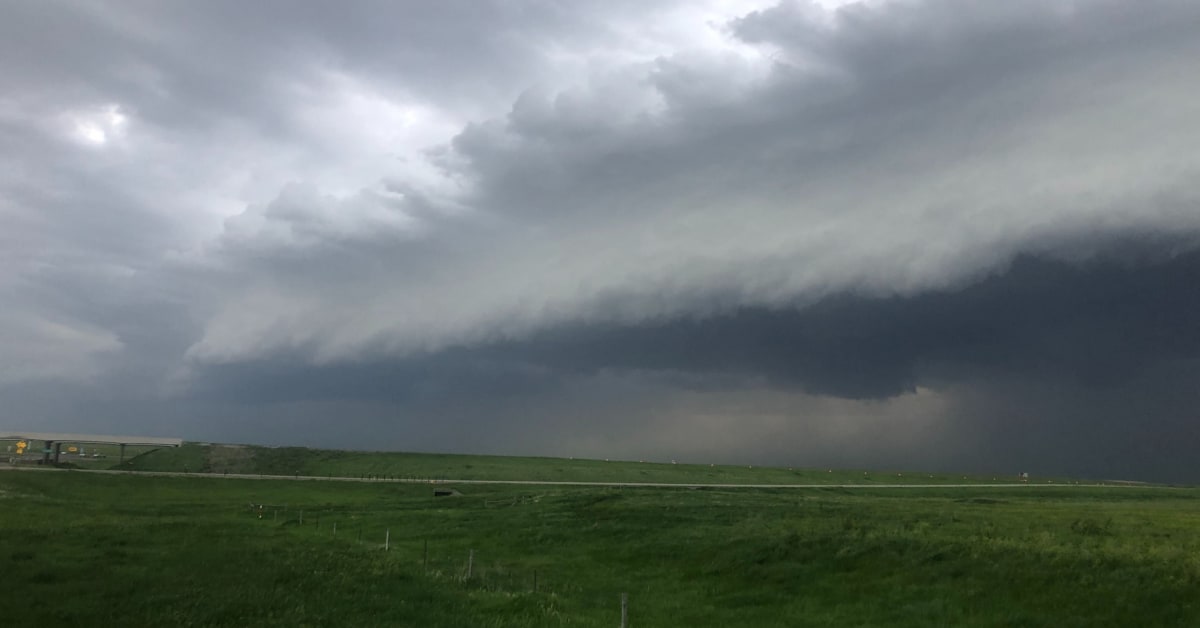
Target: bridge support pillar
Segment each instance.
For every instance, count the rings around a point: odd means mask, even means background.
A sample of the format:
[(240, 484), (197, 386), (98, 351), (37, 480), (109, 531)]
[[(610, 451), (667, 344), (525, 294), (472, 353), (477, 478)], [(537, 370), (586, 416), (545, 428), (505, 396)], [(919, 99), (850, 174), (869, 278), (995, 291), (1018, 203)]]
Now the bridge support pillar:
[(50, 462), (50, 456), (54, 442), (52, 441), (44, 441), (42, 465), (48, 465)]
[(57, 465), (60, 463), (60, 460), (62, 444), (61, 442), (56, 442), (54, 448), (54, 464)]
[(126, 444), (121, 442), (120, 447), (120, 459), (119, 464), (123, 464), (125, 456), (125, 450)]

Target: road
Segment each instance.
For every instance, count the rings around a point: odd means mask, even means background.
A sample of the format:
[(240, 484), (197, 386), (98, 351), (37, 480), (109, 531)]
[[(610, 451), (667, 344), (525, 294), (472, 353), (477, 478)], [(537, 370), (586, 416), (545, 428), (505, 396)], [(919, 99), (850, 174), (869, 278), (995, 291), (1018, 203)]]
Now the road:
[(1119, 488), (1177, 488), (1126, 481), (1078, 483), (979, 483), (932, 484), (928, 483), (896, 484), (845, 484), (823, 483), (793, 484), (752, 484), (576, 481), (448, 479), (414, 479), (410, 478), (378, 479), (352, 477), (259, 475), (255, 474), (234, 474), (100, 470), (66, 469), (50, 469), (31, 467), (0, 466), (0, 470), (44, 472), (64, 472), (98, 474), (229, 479), (313, 481), (374, 483), (432, 484), (542, 486), (636, 488), (741, 489), (820, 489), (827, 488), (850, 489), (865, 489), (1014, 488), (1094, 487)]

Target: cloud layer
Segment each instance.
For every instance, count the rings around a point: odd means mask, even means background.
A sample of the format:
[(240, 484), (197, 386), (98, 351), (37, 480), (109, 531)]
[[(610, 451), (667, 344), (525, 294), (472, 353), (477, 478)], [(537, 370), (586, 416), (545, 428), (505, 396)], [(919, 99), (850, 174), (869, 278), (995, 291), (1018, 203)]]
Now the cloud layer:
[[(1189, 2), (1043, 1), (719, 2), (701, 3), (362, 3), (347, 11), (283, 3), (129, 4), (17, 3), (0, 22), (0, 69), (13, 86), (0, 100), (0, 258), (0, 389), (18, 422), (118, 425), (251, 439), (405, 443), (436, 449), (453, 432), (460, 449), (695, 455), (793, 461), (779, 442), (820, 463), (970, 465), (988, 437), (1007, 443), (987, 466), (1014, 460), (1065, 470), (1191, 476), (1136, 447), (1098, 463), (1069, 434), (1095, 420), (1098, 448), (1112, 448), (1133, 421), (1147, 422), (1146, 448), (1199, 442), (1186, 408), (1200, 350), (1193, 327), (1200, 219), (1195, 188), (1200, 8)], [(1051, 433), (1061, 455), (1006, 437), (999, 426), (1028, 414), (1032, 433)], [(380, 439), (352, 439), (328, 414), (339, 414)], [(893, 433), (894, 449), (870, 441), (870, 433)], [(48, 401), (46, 386), (68, 386), (67, 398)], [(778, 436), (794, 429), (809, 435), (802, 445)], [(1027, 395), (1029, 412), (1003, 401)]]
[[(726, 26), (729, 38), (778, 52), (682, 53), (603, 70), (583, 83), (554, 91), (525, 91), (505, 115), (470, 125), (428, 156), (461, 185), (459, 193), (432, 197), (390, 186), (391, 197), (301, 200), (288, 189), (264, 209), (229, 220), (231, 235), (243, 219), (266, 224), (248, 246), (263, 246), (273, 229), (297, 247), (347, 237), (375, 244), (352, 225), (381, 239), (364, 264), (361, 249), (318, 252), (326, 272), (283, 290), (274, 278), (295, 273), (293, 261), (239, 266), (237, 272), (270, 278), (271, 289), (234, 290), (191, 353), (199, 360), (240, 360), (303, 347), (320, 361), (345, 360), (376, 349), (400, 354), (532, 333), (536, 329), (580, 320), (630, 322), (755, 306), (802, 305), (834, 292), (907, 295), (965, 283), (1002, 267), (1021, 252), (1084, 259), (1115, 237), (1195, 232), (1200, 222), (1191, 185), (1197, 165), (1189, 140), (1197, 134), (1189, 60), (1196, 51), (1193, 32), (1174, 25), (1195, 22), (1194, 10), (1180, 4), (1172, 21), (1154, 30), (1119, 5), (1057, 7), (1035, 2), (996, 10), (994, 3), (846, 7), (828, 23), (812, 21), (813, 7), (785, 5), (739, 18)], [(330, 278), (340, 279), (337, 299), (313, 293)]]

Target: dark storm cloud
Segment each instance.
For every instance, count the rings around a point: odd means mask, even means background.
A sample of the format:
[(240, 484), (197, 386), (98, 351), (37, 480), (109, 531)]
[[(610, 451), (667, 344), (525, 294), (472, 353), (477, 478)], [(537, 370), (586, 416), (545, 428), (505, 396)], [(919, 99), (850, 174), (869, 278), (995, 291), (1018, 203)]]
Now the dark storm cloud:
[(340, 416), (378, 436), (366, 446), (437, 450), (448, 445), (484, 453), (510, 452), (792, 465), (972, 471), (1187, 481), (1196, 477), (1188, 452), (1200, 443), (1194, 408), (1200, 397), (1200, 336), (1193, 318), (1200, 309), (1200, 253), (1170, 254), (1170, 241), (1113, 246), (1122, 253), (1081, 265), (1030, 257), (1019, 258), (1004, 272), (959, 289), (895, 298), (835, 297), (803, 309), (750, 309), (722, 316), (635, 326), (572, 327), (541, 333), (525, 341), (450, 350), (397, 361), (318, 367), (291, 361), (212, 366), (189, 391), (194, 402), (232, 405), (225, 415), (242, 416), (246, 402), (262, 413), (224, 426), (251, 439), (277, 438), (279, 426), (338, 416), (326, 427), (307, 429), (304, 443), (317, 443), (347, 431)]
[(915, 388), (1004, 374), (1067, 378), (1080, 385), (1100, 387), (1120, 384), (1161, 363), (1200, 358), (1200, 327), (1194, 322), (1200, 303), (1200, 253), (1194, 252), (1152, 261), (1125, 256), (1078, 265), (1021, 256), (1006, 271), (957, 290), (883, 299), (849, 295), (833, 296), (806, 308), (748, 308), (724, 315), (631, 326), (604, 326), (545, 333), (527, 342), (492, 348), (496, 355), (519, 356), (535, 364), (588, 373), (607, 368), (742, 375), (765, 378), (774, 385), (797, 386), (810, 393), (850, 397), (882, 398), (913, 392)]
[(268, 361), (212, 367), (199, 394), (214, 393), (236, 399), (263, 401), (334, 399), (410, 400), (416, 395), (448, 397), (461, 394), (485, 399), (534, 393), (554, 386), (563, 377), (592, 377), (607, 371), (626, 371), (672, 379), (684, 387), (736, 388), (750, 381), (814, 394), (853, 398), (882, 399), (915, 392), (918, 387), (941, 387), (995, 377), (1044, 377), (1094, 389), (1122, 385), (1147, 370), (1200, 358), (1200, 330), (1194, 319), (1200, 304), (1200, 251), (1162, 259), (1123, 256), (1077, 265), (1031, 257), (1019, 257), (1007, 270), (961, 289), (882, 299), (842, 294), (803, 308), (748, 308), (721, 315), (627, 326), (609, 325), (575, 326), (546, 331), (525, 340), (452, 349), (406, 359), (325, 367), (305, 366), (303, 360)]
[(417, 403), (442, 403), (460, 396), (492, 402), (510, 396), (531, 396), (557, 387), (561, 376), (538, 366), (510, 359), (491, 357), (475, 351), (452, 351), (432, 355), (383, 362), (377, 361), (331, 367), (312, 366), (300, 361), (270, 361), (214, 366), (205, 370), (201, 378), (189, 384), (185, 397), (252, 403), (361, 400), (396, 404)]
[[(810, 463), (1001, 467), (1012, 461), (1098, 474), (1106, 467), (1182, 478), (1187, 465), (1149, 462), (1154, 446), (1173, 455), (1197, 439), (1186, 412), (1198, 344), (1193, 325), (1200, 231), (1195, 63), (1200, 53), (1200, 8), (1192, 2), (930, 1), (854, 3), (829, 11), (820, 3), (415, 3), (12, 3), (0, 10), (0, 70), (9, 88), (0, 97), (0, 394), (13, 417), (36, 422), (195, 433), (202, 438), (386, 446), (631, 457), (663, 455)], [(1125, 450), (1135, 422), (1153, 432)]]

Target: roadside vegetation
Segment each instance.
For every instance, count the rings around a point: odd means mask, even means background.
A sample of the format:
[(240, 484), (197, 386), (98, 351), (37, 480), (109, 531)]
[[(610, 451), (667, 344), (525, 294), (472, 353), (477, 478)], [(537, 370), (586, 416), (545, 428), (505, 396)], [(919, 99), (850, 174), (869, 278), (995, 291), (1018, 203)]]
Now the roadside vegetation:
[[(969, 475), (924, 473), (899, 470), (849, 470), (670, 463), (633, 461), (388, 452), (370, 452), (242, 445), (189, 444), (182, 447), (157, 449), (139, 455), (114, 468), (127, 470), (227, 474), (237, 474), (390, 480), (472, 479), (485, 480), (509, 480), (737, 484), (894, 484), (898, 483), (933, 484), (1019, 482), (1016, 472), (1005, 475)], [(1071, 481), (1058, 478), (1033, 477), (1036, 483), (1066, 483)]]
[[(166, 626), (605, 626), (618, 625), (620, 593), (628, 593), (630, 626), (1200, 626), (1200, 502), (1195, 489), (1063, 486), (1058, 488), (762, 489), (606, 488), (255, 480), (40, 471), (0, 472), (0, 596), (6, 626), (87, 625)], [(554, 476), (564, 461), (524, 459), (511, 463)], [(450, 488), (461, 494), (440, 498), (432, 492)]]

